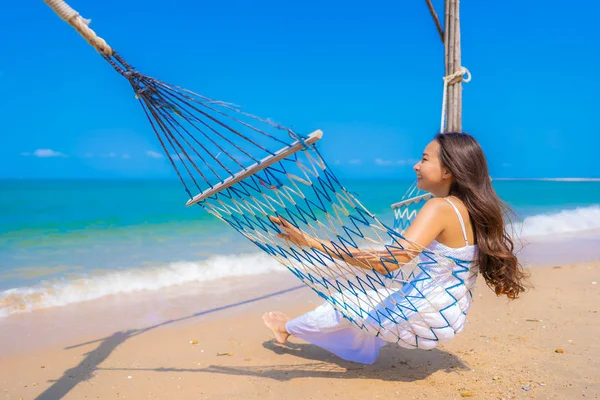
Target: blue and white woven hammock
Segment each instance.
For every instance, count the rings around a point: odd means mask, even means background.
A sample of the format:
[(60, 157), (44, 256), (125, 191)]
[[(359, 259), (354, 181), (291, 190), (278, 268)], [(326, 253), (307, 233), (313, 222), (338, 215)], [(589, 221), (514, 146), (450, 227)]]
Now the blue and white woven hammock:
[(400, 234), (403, 235), (427, 200), (431, 199), (433, 195), (427, 192), (418, 189), (415, 182), (407, 191), (399, 202), (391, 205), (394, 212), (394, 230)]
[[(87, 22), (61, 0), (44, 0), (64, 19), (74, 26), (131, 85), (164, 151), (189, 196), (188, 206), (197, 205), (221, 220), (273, 257), (359, 328), (392, 342), (401, 340), (406, 333), (433, 341), (438, 340), (439, 333), (454, 327), (458, 319), (464, 318), (470, 303), (473, 280), (470, 262), (456, 259), (425, 249), (410, 262), (403, 265), (393, 256), (392, 249), (402, 249), (403, 233), (420, 207), (429, 195), (410, 192), (408, 197), (395, 206), (395, 221), (393, 229), (381, 222), (344, 187), (319, 153), (316, 143), (323, 137), (319, 130), (305, 137), (277, 124), (245, 113), (230, 104), (210, 99), (141, 74), (129, 65), (87, 26)], [(270, 216), (283, 217), (293, 225), (325, 243), (325, 252), (310, 248), (296, 246), (277, 236), (281, 231), (279, 226), (270, 221)], [(377, 262), (389, 272), (384, 274), (350, 265), (340, 259), (358, 247), (365, 251), (388, 249), (390, 253)]]

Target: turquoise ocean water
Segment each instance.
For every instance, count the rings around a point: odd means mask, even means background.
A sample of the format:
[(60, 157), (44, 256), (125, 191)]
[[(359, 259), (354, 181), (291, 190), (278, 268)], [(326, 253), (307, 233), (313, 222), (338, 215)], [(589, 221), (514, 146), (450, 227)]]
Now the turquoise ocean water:
[[(187, 198), (178, 181), (166, 181), (0, 180), (0, 317), (17, 312), (99, 298), (108, 294), (152, 289), (194, 281), (219, 279), (229, 275), (245, 275), (258, 274), (281, 268), (237, 232), (196, 206), (184, 207)], [(516, 214), (515, 226), (523, 237), (556, 244), (557, 238), (574, 236), (598, 241), (600, 229), (600, 181), (506, 181), (496, 180), (493, 184), (501, 198), (508, 202)], [(348, 190), (357, 193), (361, 202), (385, 223), (393, 226), (393, 213), (389, 205), (400, 200), (412, 181), (349, 181), (342, 182)], [(585, 254), (595, 254), (592, 249)]]

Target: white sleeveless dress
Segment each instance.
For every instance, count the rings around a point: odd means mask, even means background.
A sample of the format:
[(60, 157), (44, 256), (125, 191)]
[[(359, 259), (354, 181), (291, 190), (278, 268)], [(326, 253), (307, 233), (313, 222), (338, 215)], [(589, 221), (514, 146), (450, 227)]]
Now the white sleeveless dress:
[(446, 198), (456, 212), (460, 221), (466, 245), (460, 248), (451, 248), (434, 240), (427, 248), (439, 257), (447, 257), (460, 261), (452, 271), (435, 263), (429, 267), (426, 272), (432, 279), (421, 280), (416, 277), (402, 288), (400, 298), (411, 296), (411, 291), (421, 294), (425, 294), (425, 298), (416, 300), (412, 296), (410, 306), (417, 311), (405, 313), (406, 319), (397, 324), (390, 321), (383, 322), (381, 332), (376, 336), (358, 327), (346, 318), (328, 302), (305, 314), (288, 322), (285, 327), (291, 335), (323, 348), (346, 360), (367, 364), (372, 364), (377, 359), (380, 349), (389, 342), (397, 343), (400, 347), (411, 348), (431, 349), (450, 340), (463, 329), (466, 322), (466, 316), (472, 301), (472, 294), (477, 276), (477, 268), (474, 262), (477, 256), (477, 245), (469, 245), (463, 219), (455, 205)]

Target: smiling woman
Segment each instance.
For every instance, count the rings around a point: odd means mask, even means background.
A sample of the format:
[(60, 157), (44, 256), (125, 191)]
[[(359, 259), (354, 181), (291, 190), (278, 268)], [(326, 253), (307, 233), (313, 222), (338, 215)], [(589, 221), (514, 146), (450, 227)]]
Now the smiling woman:
[[(352, 283), (348, 282), (349, 287), (329, 297), (323, 295), (328, 301), (317, 309), (295, 319), (280, 312), (269, 312), (263, 315), (264, 322), (272, 330), (278, 342), (283, 343), (292, 335), (322, 347), (347, 360), (364, 363), (372, 363), (377, 359), (380, 348), (390, 341), (405, 347), (430, 349), (449, 340), (464, 328), (466, 314), (470, 307), (476, 274), (480, 271), (487, 283), (496, 293), (514, 299), (525, 289), (523, 282), (525, 275), (513, 252), (513, 244), (505, 229), (502, 204), (492, 187), (487, 172), (487, 164), (480, 146), (470, 135), (450, 133), (438, 135), (424, 150), (422, 160), (415, 165), (419, 189), (430, 191), (434, 197), (425, 204), (402, 237), (393, 239), (393, 245), (379, 250), (360, 245), (337, 254), (331, 251), (334, 241), (324, 241), (305, 232), (281, 217), (270, 217), (283, 231), (277, 236), (301, 248), (311, 248), (322, 254), (327, 254), (349, 266), (376, 271), (391, 277), (390, 282), (408, 273), (408, 279), (399, 287), (384, 285), (387, 290), (367, 290), (361, 293), (352, 290)], [(353, 323), (369, 331), (377, 323), (380, 327), (374, 336), (356, 329)], [(348, 302), (350, 297), (357, 297), (356, 301)]]

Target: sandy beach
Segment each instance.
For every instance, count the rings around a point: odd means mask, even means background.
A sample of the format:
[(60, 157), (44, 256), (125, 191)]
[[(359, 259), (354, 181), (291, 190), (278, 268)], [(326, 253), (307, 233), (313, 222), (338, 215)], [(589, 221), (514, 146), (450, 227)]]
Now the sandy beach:
[[(402, 349), (394, 345), (385, 347), (376, 363), (368, 366), (344, 361), (317, 347), (294, 339), (286, 347), (276, 344), (260, 319), (263, 312), (276, 309), (295, 315), (309, 310), (321, 302), (316, 295), (285, 274), (269, 277), (259, 285), (240, 291), (242, 281), (229, 283), (238, 297), (211, 297), (220, 303), (202, 304), (199, 294), (166, 295), (161, 299), (157, 294), (139, 295), (133, 300), (109, 299), (15, 315), (2, 320), (3, 337), (0, 362), (1, 397), (9, 399), (310, 399), (351, 398), (455, 399), (469, 397), (487, 399), (533, 398), (544, 399), (598, 398), (600, 394), (600, 344), (597, 339), (600, 327), (600, 263), (530, 268), (533, 288), (516, 302), (498, 298), (480, 280), (467, 327), (455, 340), (432, 351)], [(123, 301), (136, 301), (125, 308)]]

